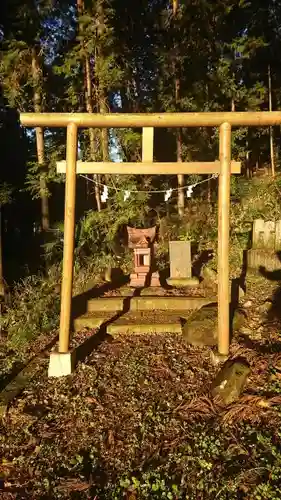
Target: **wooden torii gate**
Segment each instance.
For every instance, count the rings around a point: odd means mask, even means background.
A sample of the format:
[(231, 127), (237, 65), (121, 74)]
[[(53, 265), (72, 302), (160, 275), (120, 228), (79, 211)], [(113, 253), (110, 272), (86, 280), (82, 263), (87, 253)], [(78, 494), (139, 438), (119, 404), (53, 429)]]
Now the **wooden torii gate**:
[[(74, 254), (76, 179), (76, 173), (152, 175), (159, 174), (163, 175), (196, 173), (201, 174), (218, 174), (219, 180), (218, 243), (218, 353), (223, 356), (227, 356), (229, 352), (229, 332), (230, 328), (229, 309), (230, 300), (229, 293), (229, 220), (230, 198), (230, 174), (240, 172), (240, 164), (236, 162), (231, 162), (231, 126), (269, 126), (281, 124), (281, 112), (218, 112), (184, 113), (134, 114), (45, 113), (21, 113), (20, 120), (22, 125), (28, 127), (67, 127), (66, 162), (58, 162), (58, 172), (66, 172), (63, 265), (59, 341), (59, 351), (51, 353), (49, 369), (49, 376), (63, 376), (71, 373), (74, 365), (73, 355), (69, 352)], [(153, 162), (153, 127), (173, 128), (186, 127), (207, 127), (219, 127), (219, 162), (189, 162), (159, 163)], [(142, 162), (138, 163), (94, 162), (77, 162), (78, 127), (89, 128), (111, 128), (134, 127), (143, 128), (143, 151)]]

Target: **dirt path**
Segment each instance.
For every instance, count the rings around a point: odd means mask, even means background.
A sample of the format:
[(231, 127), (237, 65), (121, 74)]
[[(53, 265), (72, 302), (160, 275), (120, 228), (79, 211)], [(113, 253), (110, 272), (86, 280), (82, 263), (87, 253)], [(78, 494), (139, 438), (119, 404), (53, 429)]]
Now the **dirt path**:
[(232, 341), (231, 356), (245, 356), (251, 366), (251, 373), (244, 392), (239, 401), (227, 407), (218, 406), (210, 396), (210, 385), (217, 369), (210, 363), (210, 350), (193, 348), (185, 345), (179, 335), (164, 335), (132, 337), (102, 343), (70, 377), (58, 380), (50, 380), (43, 375), (32, 383), (12, 405), (0, 431), (0, 471), (3, 490), (1, 499), (88, 499), (127, 499), (134, 500), (143, 498), (192, 499), (272, 499), (281, 497), (281, 434), (279, 430), (281, 418), (281, 347), (279, 341), (279, 326), (277, 320), (268, 318), (268, 310), (272, 306), (265, 301), (272, 293), (272, 286), (266, 292), (264, 285), (249, 285), (245, 306), (248, 316), (246, 328)]

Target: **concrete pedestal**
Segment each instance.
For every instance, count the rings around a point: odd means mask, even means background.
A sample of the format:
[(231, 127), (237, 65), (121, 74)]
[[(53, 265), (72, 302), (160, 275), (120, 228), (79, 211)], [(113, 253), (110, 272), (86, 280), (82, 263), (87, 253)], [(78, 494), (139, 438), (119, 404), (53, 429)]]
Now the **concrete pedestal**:
[(160, 284), (160, 279), (159, 274), (156, 270), (156, 272), (152, 273), (151, 277), (150, 286), (153, 287), (158, 287), (162, 286)]
[(49, 367), (48, 370), (48, 377), (58, 377), (70, 375), (73, 371), (75, 363), (75, 359), (74, 353), (70, 352), (65, 353), (61, 353), (54, 351), (50, 353)]

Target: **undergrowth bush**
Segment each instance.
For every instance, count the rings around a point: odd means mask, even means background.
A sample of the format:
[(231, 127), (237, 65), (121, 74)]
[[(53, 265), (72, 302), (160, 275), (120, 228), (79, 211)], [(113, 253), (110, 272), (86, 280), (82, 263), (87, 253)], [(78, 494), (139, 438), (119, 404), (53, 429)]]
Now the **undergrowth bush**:
[[(271, 177), (254, 178), (250, 180), (240, 177), (232, 176), (231, 181), (230, 230), (230, 245), (229, 256), (231, 277), (236, 277), (240, 275), (243, 262), (243, 252), (249, 248), (253, 221), (258, 218), (266, 220), (276, 220), (281, 219), (281, 178), (277, 177), (274, 181)], [(168, 253), (168, 239), (191, 240), (198, 253), (204, 250), (212, 250), (214, 257), (211, 264), (215, 269), (217, 265), (217, 232), (218, 210), (217, 202), (207, 203), (203, 196), (189, 200), (185, 215), (181, 220), (177, 215), (168, 216), (163, 219), (160, 232), (162, 242)]]
[(191, 440), (187, 438), (185, 443), (167, 453), (164, 459), (157, 461), (153, 464), (149, 464), (137, 471), (124, 475), (119, 480), (119, 484), (107, 498), (118, 499), (131, 494), (132, 498), (145, 499), (164, 498), (174, 500), (194, 500), (206, 498), (225, 500), (247, 499), (264, 500), (279, 500), (281, 492), (280, 485), (281, 465), (280, 433), (277, 431), (274, 437), (270, 433), (247, 424), (241, 427), (236, 436), (240, 436), (235, 445), (231, 441), (232, 435), (225, 430), (221, 433), (218, 428), (210, 428), (194, 429)]
[(7, 307), (5, 313), (0, 319), (1, 328), (7, 333), (7, 342), (13, 349), (22, 350), (28, 342), (40, 334), (53, 330), (58, 327), (59, 309), (59, 292), (57, 286), (57, 278), (55, 273), (51, 273), (46, 277), (33, 275), (26, 278), (16, 285), (13, 292), (11, 305)]
[[(97, 282), (106, 267), (120, 267), (125, 274), (130, 272), (132, 264), (132, 255), (126, 248), (124, 233), (126, 224), (143, 227), (149, 211), (147, 195), (142, 194), (124, 203), (121, 193), (117, 192), (116, 196), (109, 206), (100, 212), (89, 211), (76, 227), (74, 283), (74, 293), (82, 293), (92, 282)], [(18, 349), (39, 334), (53, 330), (58, 327), (60, 297), (58, 285), (61, 281), (63, 238), (63, 228), (61, 225), (56, 234), (56, 238), (45, 246), (46, 255), (50, 262), (55, 261), (47, 276), (31, 276), (25, 279), (14, 288), (12, 302), (0, 320), (2, 329), (6, 330), (9, 344)], [(254, 219), (258, 217), (271, 220), (281, 218), (281, 179), (262, 178), (249, 181), (243, 178), (232, 176), (231, 189), (232, 198), (230, 218), (230, 268), (232, 277), (240, 276), (242, 266), (243, 252), (249, 245), (251, 228)], [(217, 204), (209, 204), (201, 198), (190, 199), (184, 218), (180, 219), (177, 215), (168, 216), (160, 221), (160, 238), (156, 251), (157, 267), (162, 270), (168, 266), (168, 243), (170, 239), (191, 240), (194, 244), (195, 251), (199, 254), (202, 250), (213, 250), (214, 258), (210, 264), (216, 268), (217, 254), (217, 227), (218, 209)]]

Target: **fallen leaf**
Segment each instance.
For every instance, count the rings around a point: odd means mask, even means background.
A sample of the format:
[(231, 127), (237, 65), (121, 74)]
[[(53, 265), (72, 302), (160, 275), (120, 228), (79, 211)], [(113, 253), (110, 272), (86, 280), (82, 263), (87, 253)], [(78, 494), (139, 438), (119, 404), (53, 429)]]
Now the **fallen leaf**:
[(58, 487), (59, 490), (63, 490), (76, 491), (81, 492), (86, 490), (90, 488), (90, 484), (85, 482), (78, 479), (78, 480), (74, 478), (72, 479), (66, 479), (61, 481), (59, 486)]
[(108, 438), (107, 441), (109, 446), (115, 445), (114, 444), (115, 440), (114, 438), (114, 434), (112, 430), (109, 430), (108, 434)]
[(96, 398), (92, 397), (86, 397), (85, 400), (86, 402), (91, 404), (95, 404), (99, 405), (98, 400), (97, 402)]
[(126, 494), (126, 500), (137, 500), (137, 492), (135, 490), (131, 491), (133, 490), (129, 491)]

